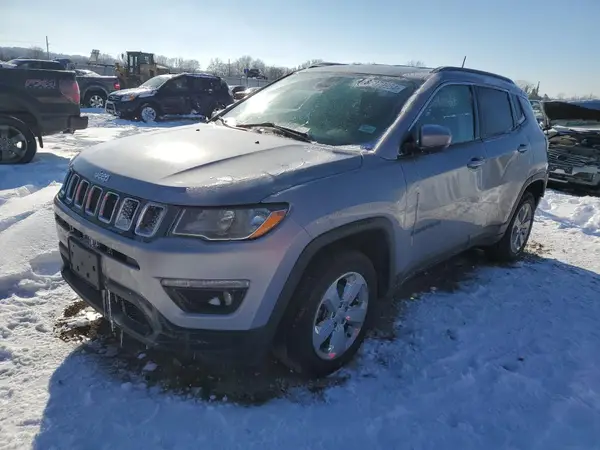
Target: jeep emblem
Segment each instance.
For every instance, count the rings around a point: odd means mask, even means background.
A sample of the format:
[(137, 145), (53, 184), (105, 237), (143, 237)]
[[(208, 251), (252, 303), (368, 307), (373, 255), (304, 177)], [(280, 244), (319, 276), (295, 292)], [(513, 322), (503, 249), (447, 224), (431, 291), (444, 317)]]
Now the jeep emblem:
[(110, 178), (110, 174), (107, 173), (103, 171), (99, 171), (94, 174), (94, 178), (101, 182), (106, 183)]

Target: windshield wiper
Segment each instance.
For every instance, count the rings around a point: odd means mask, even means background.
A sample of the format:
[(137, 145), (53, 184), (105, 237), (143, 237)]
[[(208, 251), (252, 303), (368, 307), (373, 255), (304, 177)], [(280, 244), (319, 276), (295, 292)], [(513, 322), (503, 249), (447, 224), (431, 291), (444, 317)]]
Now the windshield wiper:
[(288, 137), (298, 140), (306, 142), (313, 142), (308, 133), (301, 132), (293, 129), (277, 125), (271, 122), (264, 122), (262, 123), (236, 124), (236, 127), (241, 128), (270, 128), (276, 130), (282, 134)]

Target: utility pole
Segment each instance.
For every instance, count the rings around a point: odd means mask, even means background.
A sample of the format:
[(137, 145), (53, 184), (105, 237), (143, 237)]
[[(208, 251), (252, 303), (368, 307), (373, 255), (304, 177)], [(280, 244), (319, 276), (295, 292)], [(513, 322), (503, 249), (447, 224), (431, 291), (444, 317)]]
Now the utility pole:
[(47, 55), (47, 59), (50, 60), (49, 45), (48, 35), (47, 37), (46, 35), (46, 45)]

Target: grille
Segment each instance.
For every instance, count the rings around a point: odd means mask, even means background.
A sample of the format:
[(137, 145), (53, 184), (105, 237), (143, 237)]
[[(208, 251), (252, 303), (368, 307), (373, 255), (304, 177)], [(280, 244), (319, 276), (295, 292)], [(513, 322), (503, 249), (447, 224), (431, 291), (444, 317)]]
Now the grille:
[(116, 191), (106, 190), (99, 186), (92, 183), (73, 171), (69, 171), (59, 192), (58, 197), (65, 205), (82, 215), (104, 227), (113, 227), (121, 232), (126, 232), (130, 237), (134, 234), (144, 238), (150, 238), (156, 235), (166, 214), (167, 210), (165, 206), (122, 195)]
[(130, 229), (134, 219), (135, 215), (140, 204), (138, 200), (130, 198), (125, 198), (120, 207), (115, 220), (115, 227), (120, 229), (124, 231), (128, 231)]
[(548, 149), (548, 161), (553, 165), (560, 167), (569, 166), (573, 166), (577, 167), (584, 166), (595, 161), (594, 158), (579, 155)]

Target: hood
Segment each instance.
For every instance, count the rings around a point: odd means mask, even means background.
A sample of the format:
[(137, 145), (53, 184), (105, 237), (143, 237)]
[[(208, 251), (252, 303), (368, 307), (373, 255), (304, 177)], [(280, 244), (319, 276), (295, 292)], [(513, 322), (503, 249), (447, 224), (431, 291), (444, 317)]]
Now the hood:
[(73, 168), (87, 178), (97, 181), (94, 175), (101, 170), (110, 176), (106, 185), (116, 190), (146, 199), (169, 204), (209, 206), (258, 203), (267, 197), (283, 190), (315, 180), (359, 168), (362, 163), (362, 156), (358, 151), (338, 150), (331, 147), (301, 142), (274, 135), (233, 129), (220, 125), (209, 123), (181, 127), (129, 137), (101, 144), (82, 151), (72, 162)]
[(137, 96), (141, 95), (148, 96), (153, 95), (157, 92), (154, 89), (138, 87), (136, 88), (132, 88), (119, 90), (111, 93), (110, 95), (118, 97), (128, 95), (133, 95)]
[(545, 115), (550, 122), (557, 120), (581, 120), (600, 121), (600, 101), (581, 102), (575, 103), (556, 101), (548, 101), (542, 103), (544, 112)]

